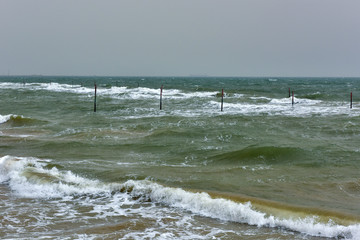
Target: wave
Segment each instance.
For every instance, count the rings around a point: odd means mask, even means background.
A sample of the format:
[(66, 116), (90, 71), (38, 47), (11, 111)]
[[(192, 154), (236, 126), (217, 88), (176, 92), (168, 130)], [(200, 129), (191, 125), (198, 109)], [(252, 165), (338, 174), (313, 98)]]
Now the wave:
[(10, 125), (14, 127), (18, 127), (28, 125), (32, 125), (43, 122), (44, 121), (36, 120), (38, 119), (27, 118), (23, 116), (19, 115), (11, 114), (7, 114), (9, 115), (0, 115), (0, 124), (6, 124)]
[(15, 115), (10, 114), (8, 115), (0, 115), (0, 124), (4, 123), (8, 121), (13, 117), (18, 117)]
[[(322, 102), (321, 100), (315, 100), (311, 99), (303, 98), (294, 97), (294, 103), (297, 104), (301, 104), (314, 105), (318, 104)], [(291, 96), (290, 98), (275, 99), (271, 99), (270, 104), (284, 104), (288, 105), (291, 104), (292, 100)]]
[[(245, 101), (236, 101), (238, 102), (224, 100), (224, 110), (223, 114), (236, 115), (242, 114), (243, 115), (261, 115), (278, 116), (280, 115), (294, 117), (307, 117), (317, 115), (321, 116), (346, 115), (355, 117), (360, 115), (360, 110), (354, 108), (350, 111), (348, 104), (344, 102), (328, 102), (320, 100), (314, 100), (302, 98), (295, 98), (293, 106), (290, 98), (274, 99), (263, 98), (263, 101), (258, 96), (253, 102)], [(220, 107), (220, 102), (218, 101), (210, 100), (208, 108), (212, 110)]]
[(99, 181), (82, 178), (68, 171), (60, 171), (55, 167), (49, 168), (48, 165), (51, 164), (51, 160), (43, 160), (32, 157), (21, 157), (5, 156), (0, 159), (0, 183), (7, 182), (12, 190), (18, 195), (23, 197), (38, 198), (61, 197), (73, 194), (83, 194), (98, 193), (103, 190), (102, 186)]
[(350, 196), (353, 197), (360, 198), (360, 179), (359, 179), (347, 182), (345, 182), (340, 184), (340, 188), (345, 194)]
[(313, 100), (315, 100), (328, 99), (329, 97), (329, 95), (324, 93), (316, 92), (311, 94), (302, 95), (302, 98)]
[[(353, 239), (360, 239), (360, 220), (356, 217), (351, 217), (340, 214), (322, 214), (318, 211), (304, 210), (299, 215), (299, 208), (286, 208), (287, 214), (284, 214), (284, 207), (280, 204), (271, 204), (253, 200), (243, 199), (237, 199), (209, 193), (188, 191), (180, 188), (167, 187), (148, 180), (129, 180), (123, 183), (104, 183), (98, 180), (93, 180), (79, 176), (69, 171), (58, 170), (50, 161), (31, 157), (21, 157), (5, 156), (0, 158), (0, 183), (6, 183), (14, 193), (22, 197), (39, 198), (45, 199), (66, 197), (70, 195), (78, 196), (85, 195), (89, 198), (101, 195), (110, 198), (114, 198), (110, 206), (95, 206), (93, 210), (102, 211), (101, 209), (114, 209), (114, 214), (120, 214), (113, 202), (120, 205), (125, 204), (118, 201), (125, 201), (128, 205), (130, 200), (140, 202), (151, 202), (197, 215), (221, 220), (247, 224), (259, 227), (281, 228), (314, 236)], [(118, 193), (128, 196), (119, 198)], [(282, 214), (272, 214), (282, 210)], [(269, 207), (272, 211), (266, 212)]]
[(40, 90), (57, 91), (55, 92), (64, 91), (71, 91), (71, 89), (80, 89), (78, 88), (86, 89), (81, 87), (81, 85), (80, 85), (60, 84), (55, 82), (49, 83), (25, 83), (27, 84), (22, 83), (2, 82), (1, 81), (0, 86), (0, 87), (4, 89), (13, 89), (32, 90)]
[[(56, 83), (57, 82), (49, 83), (27, 83), (26, 85), (19, 83), (14, 83), (4, 82), (0, 83), (0, 87), (4, 89), (17, 89), (40, 90), (44, 90), (54, 92), (64, 92), (82, 94), (94, 94), (94, 87), (85, 87), (81, 85), (75, 85)], [(107, 87), (102, 87), (99, 85), (96, 92), (100, 95), (109, 96), (116, 98), (122, 97), (121, 98), (127, 97), (130, 99), (150, 99), (154, 98), (158, 99), (160, 94), (160, 88), (154, 88), (140, 87), (134, 88), (113, 86)], [(170, 99), (178, 99), (201, 98), (214, 97), (218, 92), (203, 91), (187, 92), (182, 91), (178, 89), (169, 89), (163, 88), (163, 97)]]
[(235, 163), (258, 164), (273, 164), (284, 163), (288, 162), (289, 163), (293, 163), (301, 159), (302, 163), (307, 154), (304, 150), (298, 148), (286, 147), (265, 146), (261, 147), (249, 147), (239, 150), (225, 153), (214, 156), (212, 158), (215, 163)]
[(188, 136), (189, 132), (188, 134), (187, 132), (175, 129), (171, 129), (168, 128), (164, 129), (160, 129), (152, 131), (149, 135), (146, 136), (146, 138), (155, 138), (153, 139), (160, 138), (158, 139), (168, 138), (172, 137), (177, 138), (181, 136)]
[[(165, 111), (171, 111), (171, 114), (188, 116), (208, 114), (214, 114), (245, 115), (278, 115), (300, 117), (307, 117), (313, 115), (325, 116), (346, 114), (352, 116), (360, 116), (360, 110), (354, 107), (350, 112), (348, 102), (329, 101), (327, 96), (317, 92), (313, 94), (295, 97), (294, 99), (295, 105), (291, 104), (291, 98), (273, 98), (268, 96), (254, 95), (250, 93), (246, 94), (231, 92), (225, 92), (224, 107), (224, 112), (216, 111), (220, 106), (219, 91), (206, 90), (202, 91), (195, 90), (167, 89), (166, 86), (163, 90), (163, 100), (165, 105), (175, 105), (176, 109), (167, 107)], [(139, 87), (135, 88), (112, 86), (105, 86), (99, 85), (97, 92), (99, 98), (107, 99), (108, 98), (124, 101), (151, 100), (154, 104), (158, 104), (160, 92), (160, 88)], [(17, 89), (33, 91), (41, 91), (60, 92), (78, 94), (87, 98), (92, 98), (94, 94), (94, 86), (88, 86), (74, 85), (52, 82), (54, 83), (27, 83), (25, 86), (20, 83), (10, 83), (4, 82), (0, 84), (0, 88), (5, 89)], [(189, 105), (197, 111), (184, 112), (184, 108), (178, 109), (178, 105), (175, 101), (186, 101), (186, 103), (181, 102), (182, 105)]]

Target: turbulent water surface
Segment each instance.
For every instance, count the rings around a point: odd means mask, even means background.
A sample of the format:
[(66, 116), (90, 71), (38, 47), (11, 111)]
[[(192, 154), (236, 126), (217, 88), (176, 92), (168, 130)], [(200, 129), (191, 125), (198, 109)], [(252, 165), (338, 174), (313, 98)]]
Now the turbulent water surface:
[[(0, 230), (0, 239), (33, 238), (56, 239), (318, 239), (324, 238), (347, 239), (360, 239), (360, 79), (292, 78), (245, 78), (99, 77), (17, 77), (5, 76), (0, 78)], [(94, 112), (94, 82), (97, 86), (96, 112)], [(160, 107), (160, 86), (163, 86), (162, 111)], [(221, 111), (221, 92), (224, 88), (223, 111)], [(353, 105), (350, 110), (350, 92), (353, 92)], [(294, 105), (290, 93), (294, 92)]]

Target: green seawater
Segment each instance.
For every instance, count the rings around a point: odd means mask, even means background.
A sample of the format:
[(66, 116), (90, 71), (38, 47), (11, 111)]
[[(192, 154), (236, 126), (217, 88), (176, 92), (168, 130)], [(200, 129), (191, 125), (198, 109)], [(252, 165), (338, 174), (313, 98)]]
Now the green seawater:
[[(360, 78), (252, 78), (192, 77), (94, 77), (4, 76), (0, 79), (0, 198), (3, 215), (0, 219), (1, 238), (45, 237), (64, 239), (104, 237), (110, 239), (213, 239), (308, 239), (320, 237), (356, 239), (360, 232)], [(253, 213), (239, 217), (231, 215), (232, 204), (251, 204), (252, 210), (262, 213), (268, 222), (259, 225)], [(223, 199), (227, 209), (217, 214), (217, 203), (207, 199), (200, 193), (209, 194), (210, 199)], [(96, 112), (94, 112), (94, 83), (97, 87)], [(273, 224), (269, 219), (273, 216), (286, 222), (277, 221)], [(160, 111), (160, 89), (163, 85), (162, 106)], [(221, 112), (221, 94), (224, 89), (223, 108)], [(354, 97), (350, 108), (350, 92)], [(325, 225), (314, 230), (317, 223)], [(332, 226), (345, 229), (333, 231)], [(33, 210), (28, 209), (27, 204), (33, 205)], [(71, 224), (81, 219), (81, 224)], [(159, 195), (158, 188), (165, 192)], [(298, 226), (291, 221), (299, 221)]]

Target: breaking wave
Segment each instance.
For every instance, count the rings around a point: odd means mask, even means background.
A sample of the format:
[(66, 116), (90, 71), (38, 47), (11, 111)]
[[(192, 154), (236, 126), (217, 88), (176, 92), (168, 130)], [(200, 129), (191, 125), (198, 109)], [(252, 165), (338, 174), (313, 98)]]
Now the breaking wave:
[(17, 127), (22, 126), (35, 124), (41, 122), (43, 122), (42, 121), (30, 118), (26, 118), (26, 117), (19, 115), (9, 114), (7, 115), (0, 115), (0, 124), (8, 124), (12, 126)]
[[(224, 105), (224, 112), (216, 111), (220, 106), (220, 99), (219, 91), (208, 91), (171, 89), (164, 88), (163, 91), (164, 104), (169, 105), (169, 101), (178, 106), (177, 100), (182, 104), (195, 106), (196, 111), (191, 110), (190, 113), (183, 109), (167, 108), (165, 109), (176, 115), (192, 116), (196, 114), (202, 115), (209, 114), (252, 115), (279, 115), (300, 117), (304, 117), (314, 115), (326, 116), (333, 115), (340, 115), (344, 114), (352, 116), (360, 116), (359, 108), (355, 108), (349, 111), (348, 103), (336, 101), (327, 101), (326, 95), (319, 93), (295, 97), (293, 106), (291, 98), (272, 98), (264, 96), (255, 96), (252, 94), (225, 92)], [(133, 88), (124, 86), (120, 87), (116, 86), (99, 86), (97, 89), (98, 96), (111, 99), (136, 101), (139, 100), (150, 100), (157, 104), (160, 93), (160, 88), (139, 87)], [(62, 92), (76, 94), (92, 98), (94, 94), (94, 86), (89, 86), (75, 85), (60, 83), (28, 83), (26, 84), (4, 82), (0, 84), (0, 88), (34, 91), (39, 91)], [(185, 103), (180, 101), (187, 101)]]
[[(145, 202), (151, 202), (197, 215), (210, 218), (252, 225), (258, 227), (277, 228), (281, 228), (313, 236), (337, 238), (356, 239), (360, 239), (360, 224), (358, 220), (349, 221), (349, 224), (341, 224), (334, 218), (329, 217), (326, 222), (314, 213), (309, 213), (304, 217), (300, 217), (295, 214), (286, 218), (272, 215), (268, 213), (259, 211), (252, 205), (251, 201), (245, 202), (240, 202), (220, 197), (213, 197), (209, 194), (204, 192), (195, 192), (189, 191), (179, 188), (167, 187), (148, 180), (129, 180), (123, 183), (105, 183), (98, 180), (93, 180), (79, 176), (69, 171), (58, 170), (50, 161), (31, 157), (21, 157), (5, 156), (0, 158), (0, 183), (8, 185), (12, 193), (21, 197), (50, 199), (57, 198), (65, 198), (69, 196), (87, 196), (87, 198), (96, 198), (100, 196), (114, 199), (106, 204), (110, 206), (93, 206), (95, 211), (100, 211), (112, 209), (113, 214), (123, 214), (125, 210), (120, 207), (132, 201)], [(120, 199), (118, 194), (123, 194)]]

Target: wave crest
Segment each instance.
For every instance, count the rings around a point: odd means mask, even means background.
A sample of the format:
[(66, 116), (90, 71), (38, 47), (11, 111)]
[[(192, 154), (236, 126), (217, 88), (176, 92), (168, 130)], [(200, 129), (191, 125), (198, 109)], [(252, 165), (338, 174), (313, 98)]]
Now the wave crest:
[(303, 160), (307, 153), (303, 150), (298, 148), (286, 147), (262, 146), (264, 147), (249, 147), (236, 151), (229, 152), (214, 156), (213, 158), (215, 162), (228, 163), (240, 163), (257, 164), (261, 163), (266, 164), (272, 164), (288, 162), (293, 162), (297, 160), (301, 156)]
[[(204, 192), (192, 192), (179, 188), (167, 187), (148, 180), (129, 180), (124, 183), (103, 183), (97, 180), (91, 180), (77, 175), (69, 171), (61, 171), (54, 167), (48, 168), (50, 160), (43, 160), (35, 158), (30, 158), (6, 156), (0, 158), (0, 183), (7, 183), (13, 192), (21, 196), (39, 198), (59, 198), (71, 195), (87, 195), (88, 197), (100, 195), (109, 198), (117, 197), (117, 193), (121, 193), (140, 203), (149, 201), (166, 206), (190, 212), (197, 215), (227, 221), (242, 223), (261, 227), (282, 228), (314, 236), (353, 239), (360, 239), (360, 223), (357, 221), (349, 225), (342, 225), (329, 218), (328, 222), (323, 222), (314, 214), (309, 214), (305, 217), (301, 218), (294, 215), (286, 218), (282, 217), (278, 217), (255, 209), (250, 201), (246, 202), (239, 202), (228, 199), (213, 197), (209, 194)], [(128, 197), (123, 200), (128, 201)]]
[(0, 124), (5, 124), (9, 125), (13, 127), (19, 127), (29, 125), (33, 125), (39, 123), (40, 123), (44, 122), (36, 119), (24, 117), (25, 116), (19, 115), (10, 114), (8, 115), (0, 115)]

